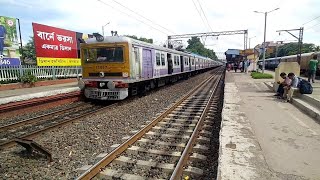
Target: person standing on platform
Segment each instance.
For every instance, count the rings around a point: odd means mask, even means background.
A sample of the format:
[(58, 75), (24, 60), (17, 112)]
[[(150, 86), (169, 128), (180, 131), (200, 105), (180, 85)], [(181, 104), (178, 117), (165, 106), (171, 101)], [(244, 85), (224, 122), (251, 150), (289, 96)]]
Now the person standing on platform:
[(312, 58), (309, 62), (308, 78), (308, 82), (310, 82), (310, 79), (312, 79), (312, 83), (316, 82), (315, 81), (316, 72), (318, 67), (319, 61), (318, 63), (317, 56), (318, 55), (313, 55), (313, 60)]
[(240, 61), (239, 66), (240, 73), (241, 72), (243, 72), (243, 61)]
[(234, 64), (234, 69), (236, 73), (238, 68), (238, 63), (236, 61)]
[(243, 64), (244, 68), (244, 72), (247, 73), (248, 73), (249, 60), (246, 59)]
[(229, 62), (227, 65), (227, 71), (229, 72), (231, 69), (231, 64)]

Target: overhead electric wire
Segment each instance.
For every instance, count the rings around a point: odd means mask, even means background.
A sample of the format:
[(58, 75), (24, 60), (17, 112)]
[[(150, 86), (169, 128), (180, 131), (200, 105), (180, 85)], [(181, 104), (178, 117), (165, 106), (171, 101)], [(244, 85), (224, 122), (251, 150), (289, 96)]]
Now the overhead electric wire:
[[(209, 28), (210, 28), (211, 32), (213, 32), (213, 30), (209, 22), (205, 13), (203, 9), (200, 1), (198, 0), (197, 0), (203, 15), (204, 15), (206, 21)], [(211, 35), (212, 40), (215, 40), (213, 35), (212, 37)]]
[[(193, 1), (195, 0), (192, 0), (193, 4), (195, 7), (202, 21), (205, 28), (205, 31), (208, 31), (207, 26), (207, 25), (203, 19), (203, 18), (200, 11), (197, 6), (195, 2)], [(205, 44), (206, 39), (204, 40), (203, 41), (203, 37), (200, 37), (203, 42), (204, 46)]]
[(312, 29), (314, 27), (320, 25), (320, 23), (318, 23), (314, 25), (305, 29), (305, 31), (308, 30)]
[(175, 34), (174, 32), (159, 24), (146, 17), (145, 17), (139, 13), (122, 4), (116, 1), (117, 0), (111, 0), (114, 2), (128, 10), (137, 15), (143, 18), (156, 25), (169, 32), (173, 34)]
[(320, 16), (318, 16), (313, 19), (307, 22), (302, 24), (302, 26), (311, 22), (319, 18), (320, 18)]
[(202, 6), (199, 0), (197, 0), (201, 10), (206, 20), (208, 26), (212, 32), (213, 32), (213, 31), (208, 20), (206, 15), (204, 11), (203, 10)]
[(194, 1), (195, 0), (192, 0), (193, 3), (202, 21), (204, 25), (205, 29), (207, 29), (205, 21), (204, 21), (200, 11), (199, 10), (197, 6)]
[(118, 9), (113, 6), (112, 6), (109, 4), (108, 4), (101, 0), (96, 0), (98, 1), (105, 5), (117, 10), (118, 11), (126, 15), (131, 18), (133, 18), (138, 21), (158, 31), (168, 36), (168, 33), (164, 32), (163, 31), (158, 29), (151, 25), (146, 23), (143, 21), (133, 16), (132, 16), (129, 14)]

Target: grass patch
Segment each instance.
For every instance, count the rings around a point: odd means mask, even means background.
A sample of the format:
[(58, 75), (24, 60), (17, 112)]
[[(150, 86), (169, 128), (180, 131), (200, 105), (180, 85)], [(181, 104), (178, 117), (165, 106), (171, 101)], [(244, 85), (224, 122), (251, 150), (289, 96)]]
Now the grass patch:
[(257, 72), (252, 72), (251, 75), (253, 79), (271, 79), (274, 77), (270, 74)]

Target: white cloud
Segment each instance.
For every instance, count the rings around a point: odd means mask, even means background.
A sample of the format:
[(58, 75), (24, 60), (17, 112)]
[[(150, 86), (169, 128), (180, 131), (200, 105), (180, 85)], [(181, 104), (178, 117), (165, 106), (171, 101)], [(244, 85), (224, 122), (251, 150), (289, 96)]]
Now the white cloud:
[[(299, 28), (305, 22), (319, 15), (320, 2), (317, 0), (306, 0), (302, 1), (294, 0), (272, 0), (266, 1), (244, 0), (239, 1), (235, 0), (199, 0), (206, 14), (213, 31), (234, 30), (249, 29), (249, 37), (257, 36), (251, 39), (251, 47), (263, 41), (264, 15), (255, 13), (252, 11), (268, 11), (273, 9), (279, 7), (280, 9), (269, 14), (267, 18), (267, 41), (286, 40), (293, 40), (294, 38), (284, 33), (280, 36), (276, 32), (276, 30), (283, 29)], [(10, 2), (27, 4), (31, 5), (35, 8), (46, 7), (50, 7), (50, 10), (56, 10), (66, 14), (58, 20), (46, 20), (38, 23), (50, 25), (72, 30), (89, 33), (96, 32), (101, 32), (101, 26), (108, 22), (112, 22), (104, 28), (107, 35), (112, 30), (116, 30), (121, 34), (128, 34), (152, 38), (157, 42), (164, 42), (168, 36), (138, 21), (132, 17), (143, 20), (144, 22), (164, 31), (169, 35), (171, 33), (143, 19), (117, 4), (112, 0), (102, 0), (106, 5), (96, 0), (54, 0), (56, 1), (33, 0), (25, 1), (11, 0)], [(160, 1), (140, 0), (128, 1), (130, 0), (115, 0), (124, 5), (172, 31), (177, 34), (194, 33), (208, 31), (204, 26), (202, 21), (191, 0), (164, 0)], [(209, 37), (206, 43), (216, 51), (225, 51), (229, 48), (234, 48), (243, 49), (243, 35), (236, 35), (232, 36), (222, 36), (217, 40)], [(304, 34), (304, 41), (319, 44), (319, 33), (320, 25), (307, 30)], [(307, 28), (320, 22), (319, 20), (306, 24)], [(124, 13), (130, 14), (129, 16)]]

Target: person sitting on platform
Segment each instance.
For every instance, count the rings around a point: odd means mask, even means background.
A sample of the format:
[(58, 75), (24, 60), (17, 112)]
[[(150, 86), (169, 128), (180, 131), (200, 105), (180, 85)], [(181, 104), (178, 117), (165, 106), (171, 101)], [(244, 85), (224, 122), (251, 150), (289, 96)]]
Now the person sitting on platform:
[(285, 80), (282, 82), (278, 81), (277, 84), (278, 82), (279, 86), (277, 90), (277, 93), (273, 96), (276, 96), (283, 97), (284, 91), (284, 87), (291, 83), (291, 81), (286, 75), (286, 73), (282, 72), (281, 74), (280, 72), (280, 77)]
[(290, 73), (289, 72), (288, 77), (291, 81), (292, 82), (288, 85), (284, 87), (284, 92), (283, 97), (285, 100), (285, 97), (287, 102), (291, 102), (292, 97), (295, 89), (298, 88), (299, 80), (299, 78), (294, 75), (296, 74), (292, 73)]

